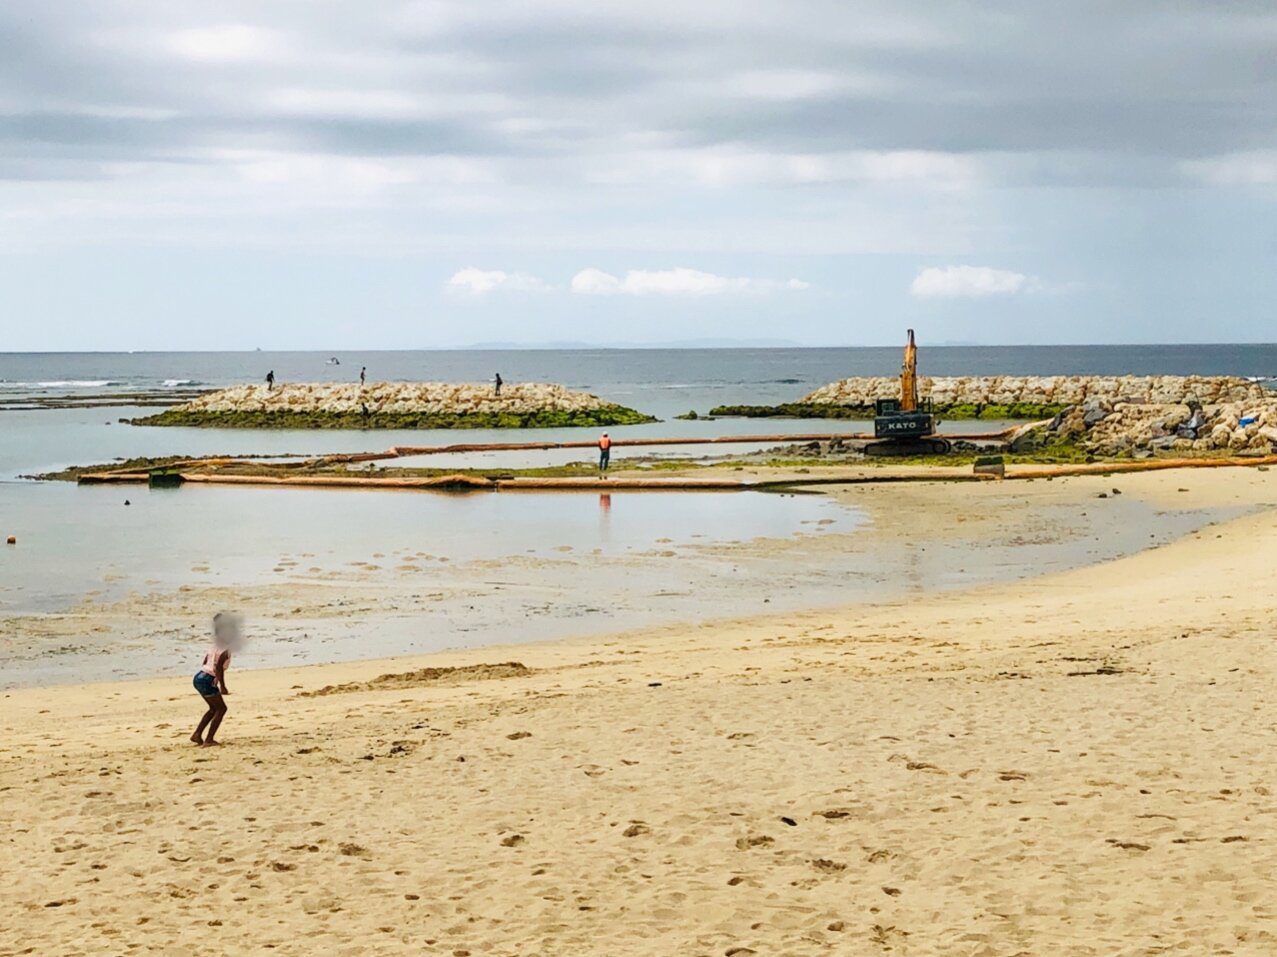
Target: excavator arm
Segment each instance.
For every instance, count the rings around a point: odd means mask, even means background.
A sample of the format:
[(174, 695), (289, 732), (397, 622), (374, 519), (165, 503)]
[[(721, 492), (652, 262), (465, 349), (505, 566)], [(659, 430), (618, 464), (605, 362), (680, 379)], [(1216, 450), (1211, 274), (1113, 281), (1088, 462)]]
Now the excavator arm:
[(912, 412), (918, 410), (919, 400), (917, 374), (917, 351), (915, 342), (914, 331), (910, 328), (908, 335), (901, 372), (901, 399), (900, 412)]

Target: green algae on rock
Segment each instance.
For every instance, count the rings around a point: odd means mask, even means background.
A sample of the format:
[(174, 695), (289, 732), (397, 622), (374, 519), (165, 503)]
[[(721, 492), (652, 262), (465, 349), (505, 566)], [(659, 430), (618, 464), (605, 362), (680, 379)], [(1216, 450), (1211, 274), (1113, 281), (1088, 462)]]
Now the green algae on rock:
[[(769, 406), (719, 406), (709, 412), (710, 417), (781, 418), (807, 418), (841, 420), (868, 420), (874, 417), (874, 406), (852, 405), (824, 402), (800, 402)], [(1050, 418), (1064, 410), (1068, 406), (1040, 403), (961, 403), (933, 404), (934, 412), (945, 420), (984, 420), (999, 421), (1023, 419), (1028, 420)]]
[(366, 386), (351, 384), (284, 384), (271, 389), (261, 386), (240, 386), (214, 392), (152, 416), (126, 421), (138, 425), (263, 429), (510, 429), (620, 426), (658, 421), (652, 417), (586, 393), (551, 384), (508, 384), (499, 396), (488, 386), (435, 383), (379, 383)]

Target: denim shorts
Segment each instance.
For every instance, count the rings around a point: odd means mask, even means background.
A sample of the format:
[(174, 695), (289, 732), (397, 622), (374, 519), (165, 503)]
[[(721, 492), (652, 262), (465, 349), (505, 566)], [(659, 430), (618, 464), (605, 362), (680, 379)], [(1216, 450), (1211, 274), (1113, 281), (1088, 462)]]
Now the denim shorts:
[(214, 676), (203, 671), (199, 671), (194, 675), (193, 684), (196, 691), (205, 697), (221, 695)]

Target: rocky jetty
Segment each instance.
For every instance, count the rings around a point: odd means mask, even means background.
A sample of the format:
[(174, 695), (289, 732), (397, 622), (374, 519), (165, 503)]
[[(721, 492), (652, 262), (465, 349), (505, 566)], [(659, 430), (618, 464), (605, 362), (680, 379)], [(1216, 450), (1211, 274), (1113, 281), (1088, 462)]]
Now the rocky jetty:
[[(919, 392), (931, 400), (938, 415), (950, 419), (1031, 419), (1048, 417), (1091, 399), (1130, 404), (1175, 405), (1193, 401), (1206, 405), (1260, 400), (1275, 394), (1258, 383), (1233, 377), (1169, 376), (976, 376), (968, 377), (919, 377)], [(898, 397), (900, 385), (897, 377), (854, 377), (831, 383), (792, 403), (779, 406), (723, 406), (711, 411), (711, 415), (788, 416), (819, 418), (867, 418), (873, 415), (875, 399)]]
[(366, 385), (291, 383), (269, 389), (263, 385), (238, 386), (206, 394), (153, 416), (130, 420), (131, 424), (165, 426), (193, 426), (231, 428), (390, 428), (395, 429), (593, 427), (633, 424), (656, 421), (649, 416), (589, 394), (554, 384), (506, 384), (498, 397), (490, 385), (419, 382), (385, 382)]
[[(1267, 391), (1260, 385), (1241, 378), (1188, 376), (981, 376), (977, 377), (919, 377), (919, 391), (938, 407), (958, 405), (1008, 405), (1021, 404), (1064, 407), (1079, 404), (1092, 397), (1118, 402), (1162, 404), (1180, 404), (1192, 399), (1207, 404), (1262, 398)], [(863, 377), (845, 379), (820, 388), (799, 401), (806, 404), (836, 404), (872, 408), (875, 399), (899, 396), (899, 378)]]
[(1277, 452), (1277, 394), (1271, 391), (1260, 397), (1242, 401), (1228, 401), (1212, 405), (1114, 402), (1103, 398), (1090, 398), (1060, 414), (1051, 424), (1026, 434), (1017, 443), (1021, 449), (1064, 443), (1075, 445), (1098, 457), (1145, 457), (1167, 452), (1183, 455), (1219, 453), (1265, 455)]

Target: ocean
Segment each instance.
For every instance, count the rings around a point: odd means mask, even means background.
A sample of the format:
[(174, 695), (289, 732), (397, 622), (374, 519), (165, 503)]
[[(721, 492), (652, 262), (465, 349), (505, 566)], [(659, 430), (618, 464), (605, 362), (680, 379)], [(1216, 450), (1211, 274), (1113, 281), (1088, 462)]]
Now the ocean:
[[(899, 370), (900, 347), (846, 348), (551, 350), (343, 352), (0, 353), (0, 397), (81, 389), (105, 392), (171, 387), (219, 387), (260, 381), (273, 369), (279, 381), (355, 382), (361, 367), (367, 366), (369, 380), (490, 381), (498, 371), (506, 381), (554, 382), (593, 392), (662, 417), (724, 403), (773, 403), (793, 399), (827, 382), (850, 376), (893, 375)], [(920, 372), (925, 375), (1138, 375), (1187, 374), (1277, 377), (1277, 344), (1221, 345), (1041, 346), (925, 346), (920, 349)]]

